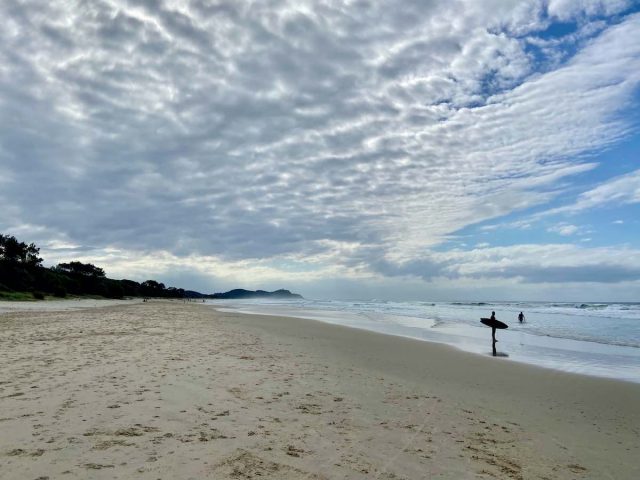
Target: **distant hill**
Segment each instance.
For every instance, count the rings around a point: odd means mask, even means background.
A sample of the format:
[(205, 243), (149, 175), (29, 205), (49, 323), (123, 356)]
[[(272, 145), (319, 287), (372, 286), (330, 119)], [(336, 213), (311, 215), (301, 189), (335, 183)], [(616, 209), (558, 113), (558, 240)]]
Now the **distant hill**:
[(199, 299), (204, 298), (208, 298), (211, 296), (195, 291), (189, 290), (185, 290), (184, 294), (184, 298), (197, 298)]
[(210, 295), (206, 295), (206, 298), (219, 299), (240, 299), (263, 298), (288, 299), (304, 299), (301, 295), (293, 293), (288, 290), (282, 289), (271, 292), (261, 290), (253, 291), (242, 289), (236, 289), (223, 293), (215, 293)]

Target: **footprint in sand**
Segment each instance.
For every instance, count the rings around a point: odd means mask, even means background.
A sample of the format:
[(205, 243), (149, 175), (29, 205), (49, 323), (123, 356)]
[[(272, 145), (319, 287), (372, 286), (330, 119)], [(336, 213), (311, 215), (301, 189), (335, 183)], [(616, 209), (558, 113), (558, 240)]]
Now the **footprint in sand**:
[(105, 468), (114, 468), (114, 465), (110, 464), (100, 464), (92, 463), (88, 463), (83, 465), (86, 469), (99, 470)]
[(587, 471), (587, 469), (586, 468), (581, 466), (582, 465), (575, 464), (571, 464), (567, 466), (570, 471), (574, 473), (583, 473)]
[(267, 478), (276, 478), (280, 480), (297, 480), (303, 478), (309, 480), (324, 480), (326, 477), (303, 471), (299, 469), (282, 464), (263, 459), (250, 452), (242, 450), (238, 450), (238, 452), (212, 467), (213, 471), (217, 478), (245, 478), (245, 479), (258, 477)]

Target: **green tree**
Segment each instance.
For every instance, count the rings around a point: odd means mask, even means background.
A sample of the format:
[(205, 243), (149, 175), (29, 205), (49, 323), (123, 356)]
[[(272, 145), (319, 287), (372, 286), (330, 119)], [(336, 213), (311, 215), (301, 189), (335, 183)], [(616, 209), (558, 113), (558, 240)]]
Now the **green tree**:
[(28, 244), (18, 241), (14, 236), (4, 235), (0, 234), (0, 261), (15, 265), (19, 265), (28, 268), (34, 268), (40, 266), (43, 260), (39, 256), (39, 248), (36, 247), (34, 243)]
[(163, 297), (165, 292), (165, 284), (161, 283), (154, 280), (148, 280), (140, 284), (140, 290), (143, 296), (154, 297)]
[(77, 277), (85, 277), (104, 278), (105, 274), (104, 270), (89, 263), (85, 264), (77, 261), (73, 261), (69, 263), (60, 263), (55, 267), (56, 271)]
[(67, 263), (60, 263), (54, 269), (55, 272), (65, 275), (72, 281), (69, 284), (69, 290), (74, 293), (83, 294), (107, 295), (106, 277), (103, 269), (92, 264), (74, 261)]
[(141, 292), (140, 287), (141, 287), (140, 283), (131, 280), (125, 279), (121, 279), (120, 283), (124, 291), (124, 295), (129, 296), (140, 296)]
[(39, 250), (33, 243), (29, 244), (19, 241), (13, 236), (0, 234), (0, 283), (11, 289), (20, 290), (30, 290), (33, 288), (34, 276), (40, 268), (42, 260), (39, 256)]

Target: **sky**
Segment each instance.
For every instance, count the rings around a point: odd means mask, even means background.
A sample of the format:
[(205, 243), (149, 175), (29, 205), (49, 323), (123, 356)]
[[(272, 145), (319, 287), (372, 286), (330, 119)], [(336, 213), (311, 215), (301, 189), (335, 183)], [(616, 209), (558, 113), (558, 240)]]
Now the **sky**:
[(640, 301), (640, 1), (620, 0), (283, 1), (277, 0), (14, 0), (0, 5), (0, 232), (38, 245), (47, 266), (74, 259), (102, 266), (110, 278), (157, 279), (165, 284), (210, 293), (236, 288), (288, 289), (317, 299)]

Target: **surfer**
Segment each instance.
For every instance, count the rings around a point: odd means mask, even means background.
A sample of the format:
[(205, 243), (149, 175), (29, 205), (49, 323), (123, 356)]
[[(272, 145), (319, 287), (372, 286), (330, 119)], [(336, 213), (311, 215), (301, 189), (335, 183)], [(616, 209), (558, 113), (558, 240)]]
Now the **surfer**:
[(495, 316), (495, 311), (492, 311), (490, 318), (481, 318), (480, 321), (485, 325), (491, 327), (492, 331), (492, 344), (493, 356), (497, 355), (495, 344), (497, 343), (496, 336), (496, 329), (505, 329), (509, 327), (502, 322), (498, 321)]
[[(497, 341), (497, 339), (495, 337), (496, 331), (496, 327), (494, 326), (492, 326), (492, 333), (493, 347), (494, 357), (495, 355), (495, 344)], [(496, 321), (495, 312), (496, 311), (492, 311), (490, 319), (491, 320), (494, 322)]]
[(525, 317), (523, 313), (524, 312), (520, 312), (518, 316), (518, 319), (520, 323), (524, 323), (525, 319)]

